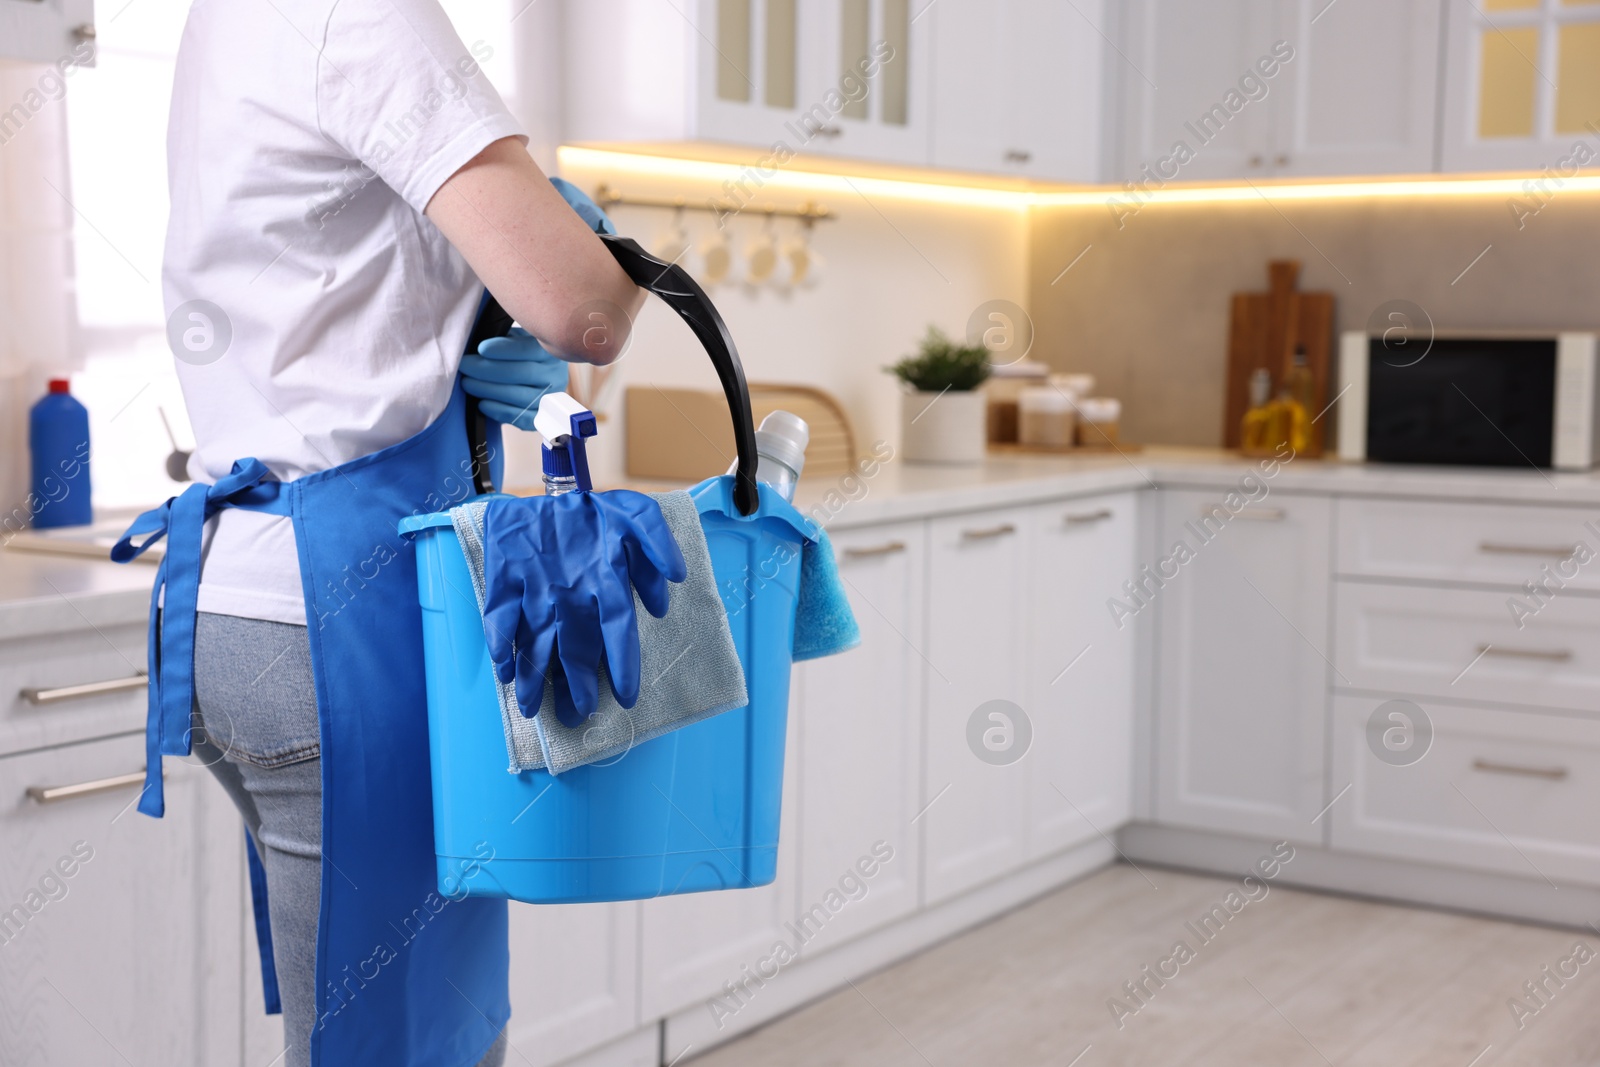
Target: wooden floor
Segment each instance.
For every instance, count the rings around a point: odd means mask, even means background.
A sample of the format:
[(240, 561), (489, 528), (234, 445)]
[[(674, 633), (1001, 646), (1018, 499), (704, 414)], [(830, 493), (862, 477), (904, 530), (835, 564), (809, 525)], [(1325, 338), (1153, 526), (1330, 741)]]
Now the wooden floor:
[[(1239, 883), (1156, 868), (1117, 865), (930, 950), (694, 1060), (694, 1067), (1113, 1067), (1490, 1067), (1593, 1067), (1600, 1064), (1600, 935), (1572, 932), (1271, 887), (1264, 898), (1244, 905), (1204, 943), (1191, 927)], [(1194, 953), (1161, 988), (1146, 979), (1141, 1004), (1122, 987), (1171, 955), (1181, 939)], [(1569, 962), (1564, 987), (1553, 978), (1581, 942), (1587, 963)], [(1542, 980), (1546, 990), (1542, 1007), (1523, 986)], [(1514, 997), (1527, 1006), (1520, 1025), (1507, 1003)], [(1107, 1002), (1115, 996), (1124, 1006), (1120, 1029)]]

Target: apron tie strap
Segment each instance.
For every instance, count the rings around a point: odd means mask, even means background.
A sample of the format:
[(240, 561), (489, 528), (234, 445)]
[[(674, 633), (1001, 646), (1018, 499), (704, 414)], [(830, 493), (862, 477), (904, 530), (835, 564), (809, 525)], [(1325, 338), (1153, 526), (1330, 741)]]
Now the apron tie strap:
[(150, 616), (153, 638), (149, 650), (146, 783), (138, 805), (140, 812), (159, 818), (165, 812), (160, 758), (164, 755), (188, 755), (192, 749), (192, 733), (194, 640), (204, 523), (225, 507), (239, 507), (286, 516), (291, 514), (283, 483), (273, 480), (265, 464), (253, 458), (235, 462), (231, 472), (212, 485), (194, 484), (161, 505), (138, 516), (111, 551), (111, 560), (124, 564), (138, 557), (164, 535), (168, 538), (168, 548), (158, 570), (152, 592)]

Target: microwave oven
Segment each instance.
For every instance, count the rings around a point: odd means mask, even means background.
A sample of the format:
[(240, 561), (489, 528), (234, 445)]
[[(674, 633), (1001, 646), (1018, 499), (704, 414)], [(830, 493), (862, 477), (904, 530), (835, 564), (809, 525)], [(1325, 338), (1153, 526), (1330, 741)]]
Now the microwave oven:
[(1443, 333), (1411, 336), (1379, 335), (1359, 330), (1341, 335), (1337, 428), (1341, 460), (1588, 470), (1600, 462), (1600, 363), (1600, 335), (1588, 332), (1536, 333)]

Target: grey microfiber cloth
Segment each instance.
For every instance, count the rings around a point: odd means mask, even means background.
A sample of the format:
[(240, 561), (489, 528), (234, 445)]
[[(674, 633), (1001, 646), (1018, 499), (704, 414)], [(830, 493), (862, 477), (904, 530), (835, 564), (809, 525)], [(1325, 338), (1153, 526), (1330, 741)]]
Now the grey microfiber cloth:
[[(555, 714), (553, 687), (547, 684), (538, 716), (524, 717), (517, 703), (514, 683), (496, 684), (511, 773), (544, 768), (557, 775), (574, 767), (612, 760), (637, 744), (748, 703), (745, 680), (713, 573), (706, 540), (695, 504), (686, 491), (652, 494), (685, 559), (687, 573), (684, 582), (670, 584), (668, 610), (662, 618), (651, 617), (634, 594), (640, 645), (640, 696), (634, 708), (624, 709), (615, 698), (604, 663), (600, 669), (598, 711), (578, 727), (565, 727)], [(451, 509), (451, 518), (466, 557), (481, 616), (486, 596), (483, 542), (484, 517), (489, 501), (482, 498)]]

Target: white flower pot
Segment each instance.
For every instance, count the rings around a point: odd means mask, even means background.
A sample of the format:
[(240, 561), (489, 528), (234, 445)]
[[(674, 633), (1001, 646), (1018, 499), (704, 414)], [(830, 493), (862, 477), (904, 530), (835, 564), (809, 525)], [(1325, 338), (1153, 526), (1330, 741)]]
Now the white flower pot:
[(983, 463), (986, 447), (986, 399), (982, 391), (963, 391), (947, 390), (941, 394), (936, 392), (903, 392), (901, 425), (902, 445), (901, 457), (908, 462), (957, 465)]

